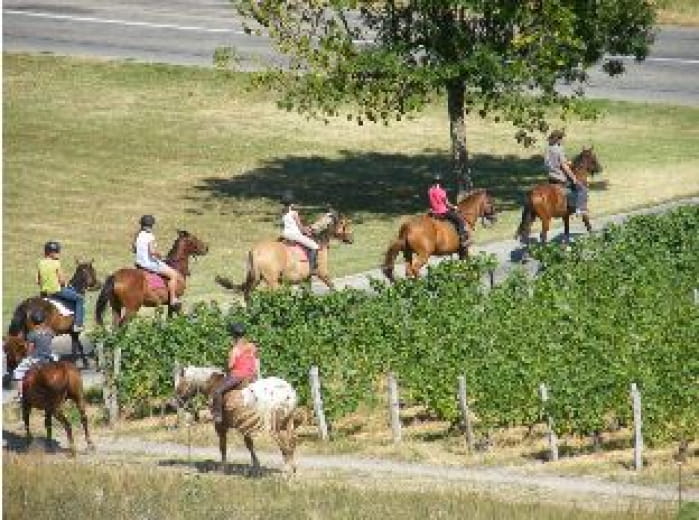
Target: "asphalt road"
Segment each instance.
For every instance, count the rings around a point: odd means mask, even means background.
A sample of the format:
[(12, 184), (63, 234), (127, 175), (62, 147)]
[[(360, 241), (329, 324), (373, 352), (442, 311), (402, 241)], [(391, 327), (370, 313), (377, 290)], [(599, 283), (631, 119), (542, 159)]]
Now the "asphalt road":
[[(3, 4), (3, 47), (5, 51), (44, 52), (62, 55), (87, 56), (189, 65), (210, 66), (215, 49), (222, 46), (232, 46), (241, 59), (240, 68), (246, 70), (257, 68), (261, 62), (282, 60), (272, 51), (266, 38), (247, 36), (242, 29), (243, 23), (226, 0), (152, 0), (109, 2), (94, 0), (63, 0), (27, 2), (23, 0), (5, 0)], [(691, 28), (662, 27), (648, 60), (639, 64), (627, 59), (628, 73), (619, 78), (609, 78), (598, 70), (593, 71), (587, 91), (589, 97), (699, 105), (699, 30)]]

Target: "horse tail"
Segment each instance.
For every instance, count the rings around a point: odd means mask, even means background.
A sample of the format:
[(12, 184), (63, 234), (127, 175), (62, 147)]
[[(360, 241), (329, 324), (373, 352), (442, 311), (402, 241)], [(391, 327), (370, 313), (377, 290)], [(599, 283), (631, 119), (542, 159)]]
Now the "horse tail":
[(404, 228), (401, 228), (398, 238), (392, 241), (385, 253), (382, 269), (383, 274), (392, 282), (395, 282), (394, 273), (394, 268), (395, 260), (399, 252), (405, 251), (407, 247), (407, 243), (404, 232)]
[(253, 252), (252, 250), (248, 252), (245, 268), (245, 280), (240, 284), (236, 284), (229, 279), (218, 275), (215, 278), (216, 283), (227, 289), (242, 292), (247, 296), (254, 286), (257, 280), (259, 280), (259, 271), (253, 258)]
[(11, 319), (8, 329), (8, 334), (11, 336), (18, 336), (26, 332), (26, 319), (27, 315), (26, 302), (21, 302), (16, 308)]
[(532, 197), (532, 191), (526, 192), (522, 213), (521, 221), (514, 237), (515, 239), (519, 239), (522, 243), (526, 243), (531, 229), (531, 225), (534, 221), (536, 217), (533, 206)]
[(112, 298), (114, 291), (115, 279), (114, 275), (110, 275), (105, 281), (97, 300), (95, 315), (96, 322), (99, 326), (103, 326), (103, 321), (102, 316), (107, 304)]

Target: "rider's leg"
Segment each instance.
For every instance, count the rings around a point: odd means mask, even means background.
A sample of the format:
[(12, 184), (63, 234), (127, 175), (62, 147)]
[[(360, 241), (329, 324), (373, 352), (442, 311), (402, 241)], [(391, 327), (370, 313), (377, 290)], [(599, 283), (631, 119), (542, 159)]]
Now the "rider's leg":
[(211, 409), (213, 417), (215, 423), (221, 423), (223, 416), (223, 395), (229, 390), (233, 389), (240, 383), (240, 379), (233, 375), (228, 375), (214, 391), (212, 397), (212, 402)]
[(75, 289), (69, 286), (66, 286), (61, 289), (55, 296), (70, 302), (74, 303), (75, 312), (73, 329), (75, 332), (79, 332), (83, 329), (84, 321), (84, 296), (76, 291)]
[(160, 274), (164, 275), (167, 279), (167, 285), (168, 289), (170, 306), (175, 306), (180, 303), (177, 297), (176, 291), (177, 289), (177, 283), (179, 279), (180, 275), (176, 270), (166, 264), (165, 266), (161, 268)]
[(309, 237), (305, 235), (295, 235), (293, 239), (302, 245), (307, 248), (309, 255), (309, 267), (311, 275), (315, 275), (317, 271), (317, 254), (319, 246), (314, 240)]
[(449, 210), (446, 215), (449, 220), (453, 222), (456, 227), (459, 238), (460, 244), (460, 248), (463, 249), (468, 246), (469, 238), (463, 218), (454, 210)]
[(587, 214), (587, 188), (582, 185), (578, 185), (576, 193), (576, 198), (577, 214), (582, 215)]

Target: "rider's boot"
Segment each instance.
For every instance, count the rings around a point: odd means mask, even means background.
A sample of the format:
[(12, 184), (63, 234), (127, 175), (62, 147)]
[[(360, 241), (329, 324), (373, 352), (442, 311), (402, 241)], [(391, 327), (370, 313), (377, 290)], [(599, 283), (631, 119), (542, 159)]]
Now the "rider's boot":
[(317, 254), (318, 254), (317, 250), (312, 249), (308, 249), (309, 268), (309, 272), (310, 276), (317, 275)]

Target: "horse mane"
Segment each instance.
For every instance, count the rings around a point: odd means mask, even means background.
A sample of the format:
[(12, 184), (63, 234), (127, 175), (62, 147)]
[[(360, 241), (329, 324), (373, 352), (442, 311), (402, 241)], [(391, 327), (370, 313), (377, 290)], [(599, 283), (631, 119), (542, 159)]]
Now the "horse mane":
[(176, 255), (178, 248), (179, 244), (184, 237), (188, 236), (188, 232), (184, 231), (179, 232), (177, 237), (173, 243), (169, 251), (166, 256), (166, 263), (172, 266), (172, 262), (176, 259)]
[(339, 220), (339, 214), (334, 211), (327, 211), (310, 226), (318, 242), (323, 243), (328, 243), (332, 235), (333, 229)]

